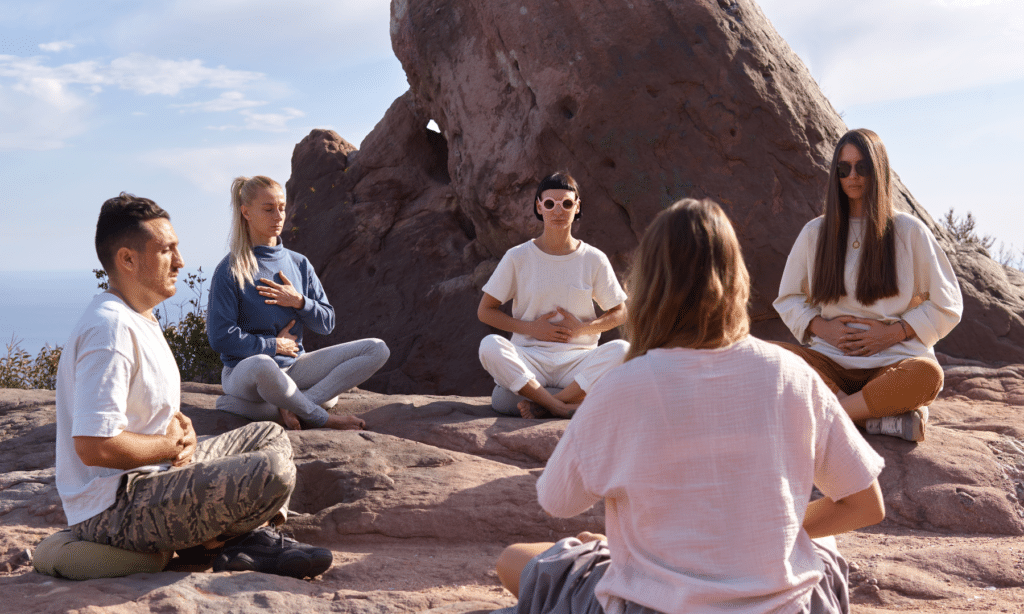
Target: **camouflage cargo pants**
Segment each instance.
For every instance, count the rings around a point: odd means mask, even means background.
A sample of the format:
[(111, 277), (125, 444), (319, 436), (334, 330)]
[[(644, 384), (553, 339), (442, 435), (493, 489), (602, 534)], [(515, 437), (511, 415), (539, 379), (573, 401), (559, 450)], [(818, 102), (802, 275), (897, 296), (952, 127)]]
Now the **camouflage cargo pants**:
[(264, 524), (286, 506), (295, 484), (295, 469), (290, 441), (283, 428), (272, 422), (255, 422), (223, 434), (205, 438), (199, 442), (191, 463), (183, 467), (155, 473), (128, 473), (123, 478), (114, 505), (102, 512), (70, 528), (76, 538), (138, 552), (181, 550), (218, 538), (224, 539), (244, 534)]

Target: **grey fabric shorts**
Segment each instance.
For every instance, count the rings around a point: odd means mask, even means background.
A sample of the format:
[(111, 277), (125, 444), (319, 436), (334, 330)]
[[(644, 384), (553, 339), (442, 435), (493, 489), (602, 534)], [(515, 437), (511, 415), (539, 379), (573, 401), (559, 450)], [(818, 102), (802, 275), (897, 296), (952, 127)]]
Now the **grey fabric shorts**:
[[(565, 538), (531, 560), (521, 574), (519, 601), (515, 606), (495, 611), (491, 614), (605, 614), (593, 591), (610, 564), (610, 553), (605, 541), (582, 543), (574, 538)], [(811, 592), (810, 599), (799, 614), (849, 614), (848, 584), (848, 564), (835, 549), (814, 540), (815, 550), (825, 566), (824, 576)], [(654, 610), (628, 601), (618, 600), (613, 602), (615, 614), (659, 614)]]

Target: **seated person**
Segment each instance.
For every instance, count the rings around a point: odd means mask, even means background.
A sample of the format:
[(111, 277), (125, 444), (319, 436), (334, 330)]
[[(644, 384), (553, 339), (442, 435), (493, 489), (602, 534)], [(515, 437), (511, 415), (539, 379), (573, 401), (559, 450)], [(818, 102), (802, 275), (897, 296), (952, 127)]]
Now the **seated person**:
[[(554, 416), (568, 418), (602, 375), (621, 362), (628, 348), (624, 341), (616, 340), (597, 346), (600, 334), (618, 326), (625, 320), (625, 302), (626, 297), (605, 254), (572, 236), (572, 222), (580, 217), (581, 202), (577, 182), (568, 173), (555, 173), (540, 181), (533, 206), (535, 216), (544, 223), (542, 235), (508, 250), (483, 289), (484, 293), (478, 308), (478, 319), (490, 326), (513, 333), (511, 340), (499, 335), (489, 335), (482, 340), (479, 355), (484, 369), (493, 376), (497, 385), (492, 395), (492, 407), (500, 413), (531, 418)], [(501, 311), (500, 306), (512, 299), (512, 317)], [(595, 317), (594, 301), (605, 311), (601, 317)]]
[(876, 133), (862, 128), (847, 132), (837, 143), (831, 165), (823, 215), (808, 222), (797, 238), (786, 263), (775, 308), (798, 341), (810, 345), (781, 344), (812, 366), (839, 398), (842, 406), (856, 423), (863, 424), (868, 433), (889, 435), (913, 441), (924, 441), (928, 406), (941, 391), (944, 375), (932, 348), (959, 323), (963, 306), (960, 288), (949, 260), (926, 226), (912, 215), (893, 210), (891, 173), (885, 147)]
[[(215, 570), (252, 570), (296, 577), (316, 576), (331, 567), (332, 552), (293, 541), (264, 526), (270, 521), (283, 522), (296, 475), (289, 438), (278, 424), (261, 422), (199, 441), (188, 417), (179, 412), (180, 382), (178, 367), (152, 311), (156, 305), (175, 294), (178, 271), (184, 265), (169, 215), (152, 201), (123, 193), (103, 204), (97, 224), (96, 250), (109, 279), (109, 290), (96, 296), (75, 327), (61, 355), (57, 377), (56, 482), (70, 530), (54, 536), (58, 549), (75, 540), (79, 556), (88, 556), (87, 541), (96, 544), (97, 568), (77, 577), (103, 577), (103, 558), (116, 548), (129, 558), (134, 553), (168, 553), (190, 549), (212, 563)], [(42, 563), (37, 568), (61, 572), (60, 567)], [(131, 566), (111, 565), (120, 570)]]
[(339, 395), (368, 379), (386, 363), (391, 352), (380, 339), (362, 339), (307, 352), (303, 348), (303, 334), (305, 327), (321, 335), (332, 332), (336, 315), (310, 262), (305, 257), (284, 247), (281, 241), (286, 205), (285, 192), (277, 182), (265, 176), (237, 177), (231, 187), (232, 228), (230, 253), (218, 264), (211, 281), (207, 331), (211, 347), (220, 354), (223, 363), (222, 384), (225, 394), (218, 399), (217, 408), (252, 419), (281, 421), (290, 429), (321, 427), (343, 430), (364, 428), (361, 418), (327, 413)]
[[(502, 584), (519, 598), (517, 605), (503, 612), (671, 613), (694, 612), (848, 612), (847, 566), (830, 536), (879, 522), (884, 518), (884, 504), (877, 480), (884, 463), (860, 435), (832, 393), (810, 367), (792, 353), (750, 336), (747, 310), (750, 282), (735, 233), (722, 210), (712, 201), (684, 200), (657, 215), (638, 246), (631, 273), (627, 337), (631, 343), (626, 363), (606, 374), (590, 393), (566, 429), (537, 484), (539, 504), (554, 517), (572, 517), (604, 499), (606, 539), (590, 534), (551, 543), (516, 544), (506, 549), (496, 567)], [(808, 504), (815, 484), (825, 496)]]

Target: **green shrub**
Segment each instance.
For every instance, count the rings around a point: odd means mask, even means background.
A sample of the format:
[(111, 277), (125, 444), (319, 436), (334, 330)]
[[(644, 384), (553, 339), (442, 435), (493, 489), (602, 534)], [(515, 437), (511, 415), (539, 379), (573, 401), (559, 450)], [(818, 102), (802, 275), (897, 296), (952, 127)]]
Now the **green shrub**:
[(37, 389), (55, 389), (57, 369), (62, 350), (60, 346), (52, 348), (48, 345), (41, 349), (38, 355), (34, 358), (26, 351), (20, 347), (20, 341), (13, 337), (7, 344), (7, 356), (0, 356), (0, 388)]
[[(196, 273), (188, 273), (184, 282), (193, 294), (186, 302), (178, 302), (179, 316), (176, 322), (171, 323), (167, 315), (161, 313), (158, 308), (154, 312), (178, 366), (183, 381), (220, 384), (222, 364), (219, 354), (210, 347), (206, 327), (207, 312), (203, 304), (204, 286), (207, 278), (203, 277), (201, 266)], [(106, 272), (101, 270), (94, 270), (98, 283), (98, 287), (104, 290), (108, 288)]]
[(991, 249), (995, 242), (995, 238), (989, 235), (978, 235), (976, 229), (976, 221), (971, 212), (967, 212), (963, 218), (958, 217), (955, 212), (952, 206), (940, 220), (940, 223), (952, 234), (955, 241), (960, 244), (974, 244), (979, 245), (986, 250)]
[[(179, 305), (179, 319), (170, 324), (158, 309), (154, 312), (178, 366), (182, 381), (220, 384), (222, 364), (219, 355), (209, 345), (206, 328), (206, 310), (202, 303), (205, 280), (200, 266), (197, 273), (188, 273), (185, 283), (195, 296)], [(37, 389), (55, 389), (57, 369), (62, 350), (61, 345), (51, 348), (48, 344), (34, 358), (20, 346), (20, 341), (13, 337), (8, 343), (6, 356), (0, 356), (0, 388)], [(106, 271), (93, 269), (99, 289), (108, 290)]]
[(952, 206), (939, 221), (945, 229), (949, 231), (957, 243), (965, 245), (977, 245), (983, 248), (992, 259), (1005, 266), (1024, 271), (1024, 249), (1018, 249), (1011, 243), (1008, 247), (1004, 242), (1000, 241), (998, 250), (992, 250), (996, 239), (990, 235), (979, 235), (976, 230), (976, 221), (970, 211), (962, 218), (956, 215)]
[(188, 381), (219, 384), (223, 365), (219, 354), (210, 347), (206, 327), (205, 309), (201, 313), (187, 312), (177, 323), (166, 325), (163, 332), (178, 365), (182, 381)]

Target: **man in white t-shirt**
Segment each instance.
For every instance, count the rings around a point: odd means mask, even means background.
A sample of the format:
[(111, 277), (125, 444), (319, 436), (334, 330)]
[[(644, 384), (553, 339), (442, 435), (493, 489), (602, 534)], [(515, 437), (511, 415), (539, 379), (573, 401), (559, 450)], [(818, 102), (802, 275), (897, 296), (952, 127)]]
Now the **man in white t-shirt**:
[[(568, 418), (602, 375), (621, 363), (630, 346), (624, 340), (614, 340), (598, 347), (599, 335), (625, 322), (625, 295), (605, 253), (571, 236), (572, 222), (580, 217), (579, 186), (568, 173), (560, 172), (545, 177), (538, 185), (533, 214), (544, 223), (543, 235), (508, 250), (483, 288), (484, 293), (478, 309), (478, 318), (487, 325), (513, 333), (511, 340), (499, 335), (489, 335), (482, 340), (479, 353), (482, 365), (494, 378), (497, 385), (492, 395), (492, 407), (500, 413), (532, 418), (555, 416)], [(499, 307), (512, 299), (512, 316), (507, 315)], [(595, 301), (605, 311), (599, 318), (596, 314)]]
[(104, 556), (116, 558), (109, 546), (133, 554), (191, 550), (219, 570), (254, 570), (296, 577), (315, 576), (331, 567), (331, 551), (304, 545), (282, 536), (264, 525), (273, 520), (282, 521), (296, 479), (289, 438), (278, 424), (260, 422), (199, 441), (188, 417), (180, 412), (180, 374), (152, 308), (175, 293), (178, 270), (184, 265), (168, 214), (152, 201), (123, 193), (103, 204), (96, 229), (96, 251), (108, 276), (109, 290), (96, 296), (76, 326), (62, 354), (57, 379), (56, 481), (73, 539), (97, 544), (94, 575), (103, 575)]

